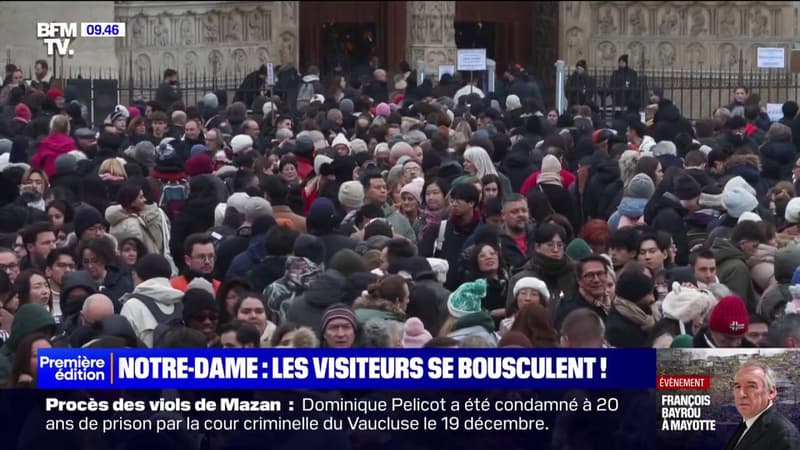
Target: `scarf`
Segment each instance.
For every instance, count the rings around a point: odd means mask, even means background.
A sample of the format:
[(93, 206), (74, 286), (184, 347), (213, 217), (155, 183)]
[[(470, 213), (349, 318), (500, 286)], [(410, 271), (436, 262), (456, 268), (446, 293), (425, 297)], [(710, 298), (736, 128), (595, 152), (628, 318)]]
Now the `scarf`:
[(633, 302), (624, 298), (617, 296), (614, 302), (614, 308), (624, 317), (638, 325), (643, 331), (649, 331), (654, 325), (656, 321), (655, 312), (651, 315), (646, 314), (640, 307)]
[(426, 207), (426, 208), (420, 211), (420, 216), (424, 224), (422, 231), (423, 234), (427, 232), (429, 229), (434, 228), (438, 229), (442, 220), (443, 220), (445, 209), (432, 210)]
[(481, 218), (480, 213), (478, 209), (473, 209), (473, 216), (469, 222), (465, 222), (458, 216), (451, 214), (449, 218), (449, 221), (459, 228), (466, 228), (473, 227), (479, 223)]
[(537, 184), (549, 184), (558, 186), (563, 187), (562, 180), (560, 173), (552, 172), (541, 172), (538, 177)]

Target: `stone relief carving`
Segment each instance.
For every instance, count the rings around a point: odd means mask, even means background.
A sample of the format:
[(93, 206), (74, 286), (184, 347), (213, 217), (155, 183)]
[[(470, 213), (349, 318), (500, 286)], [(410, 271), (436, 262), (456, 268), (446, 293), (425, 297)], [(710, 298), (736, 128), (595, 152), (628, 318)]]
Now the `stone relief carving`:
[(685, 52), (687, 56), (687, 61), (690, 66), (696, 66), (705, 64), (707, 57), (706, 49), (701, 43), (695, 42), (688, 45)]
[(728, 36), (733, 36), (738, 34), (738, 19), (736, 11), (730, 8), (725, 8), (721, 13), (721, 18), (719, 31), (721, 35)]
[(259, 47), (256, 52), (256, 56), (259, 63), (261, 65), (265, 64), (271, 60), (270, 53), (268, 49), (263, 47)]
[(418, 14), (424, 14), (425, 12), (426, 2), (420, 1), (416, 1), (415, 3), (414, 1), (415, 12)]
[(183, 45), (192, 45), (194, 42), (194, 23), (192, 18), (186, 18), (182, 20), (180, 25), (181, 41)]
[(565, 7), (568, 14), (573, 20), (577, 20), (581, 14), (581, 7), (583, 2), (579, 1), (567, 1)]
[(292, 1), (281, 1), (281, 11), (282, 23), (285, 25), (292, 25), (296, 23), (296, 2)]
[(762, 9), (756, 9), (752, 11), (751, 29), (752, 35), (757, 37), (769, 35), (769, 20), (767, 16)]
[(263, 12), (260, 10), (256, 10), (251, 12), (246, 15), (247, 27), (247, 39), (252, 41), (257, 40), (264, 39), (264, 35)]
[(433, 50), (428, 53), (426, 60), (426, 64), (430, 67), (437, 67), (440, 65), (448, 63), (448, 58), (446, 53), (442, 50)]
[(602, 63), (609, 64), (614, 64), (617, 53), (616, 47), (613, 43), (608, 41), (605, 41), (598, 44), (597, 48), (598, 58)]
[(598, 24), (598, 28), (601, 34), (613, 34), (617, 32), (617, 26), (614, 14), (611, 7), (606, 7), (601, 10), (600, 15), (597, 22)]
[(140, 16), (135, 18), (132, 24), (131, 29), (131, 37), (132, 35), (131, 44), (132, 47), (144, 47), (145, 45), (146, 23), (143, 17)]
[(239, 73), (243, 72), (248, 69), (248, 59), (246, 51), (243, 49), (239, 48), (235, 49), (233, 53), (234, 69), (235, 72)]
[(415, 48), (412, 53), (413, 54), (412, 59), (414, 61), (424, 61), (425, 56), (424, 51), (423, 49), (419, 48)]
[(134, 66), (134, 72), (139, 74), (141, 78), (142, 77), (151, 74), (151, 62), (150, 57), (146, 54), (139, 54), (136, 59)]
[(430, 16), (428, 18), (429, 28), (428, 26), (429, 34), (429, 41), (432, 43), (442, 43), (442, 30), (441, 23), (442, 19), (441, 16)]
[(573, 27), (566, 33), (567, 45), (567, 54), (568, 64), (575, 64), (578, 60), (586, 58), (583, 53), (585, 34), (581, 28), (577, 27)]
[(208, 56), (208, 63), (210, 67), (212, 73), (219, 75), (222, 71), (224, 67), (224, 57), (222, 53), (218, 50), (212, 50)]
[(677, 10), (671, 7), (666, 9), (661, 10), (660, 14), (661, 18), (659, 24), (659, 33), (663, 35), (669, 35), (678, 34), (680, 31), (680, 18)]
[(156, 22), (154, 32), (155, 38), (155, 42), (156, 46), (163, 47), (167, 47), (170, 42), (169, 29), (170, 31), (170, 21), (167, 17), (162, 17)]
[(188, 51), (184, 56), (184, 65), (187, 78), (191, 74), (197, 74), (198, 72), (199, 57), (197, 53), (193, 51)]
[(647, 30), (646, 16), (642, 8), (637, 7), (632, 10), (629, 21), (630, 25), (631, 34), (638, 36), (645, 34)]
[(226, 27), (224, 35), (224, 40), (227, 41), (238, 42), (243, 40), (243, 36), (242, 32), (243, 28), (242, 23), (242, 19), (240, 13), (236, 12), (233, 12), (226, 16)]
[(707, 24), (708, 24), (707, 14), (708, 15), (707, 10), (698, 7), (693, 9), (690, 13), (691, 26), (690, 27), (690, 33), (692, 36), (696, 36), (707, 33), (709, 32)]
[(202, 37), (204, 43), (215, 43), (219, 42), (220, 38), (218, 18), (216, 15), (210, 14), (204, 15), (201, 21), (202, 27)]
[(670, 67), (674, 65), (676, 60), (676, 51), (674, 46), (671, 43), (663, 42), (658, 45), (658, 56), (660, 64), (665, 67)]
[(734, 45), (729, 43), (724, 43), (719, 48), (720, 62), (720, 66), (724, 69), (731, 69), (739, 64), (739, 51)]
[(292, 32), (286, 31), (281, 34), (281, 37), (279, 55), (281, 59), (281, 64), (294, 63), (296, 58), (295, 53), (296, 55), (296, 37)]
[(170, 52), (165, 52), (162, 56), (161, 64), (163, 69), (170, 68), (174, 69), (177, 67), (176, 64), (176, 59), (174, 55)]
[(636, 41), (629, 43), (627, 49), (629, 57), (629, 65), (633, 68), (641, 67), (642, 63), (646, 61), (646, 48), (643, 43)]
[(412, 42), (421, 43), (426, 41), (426, 21), (424, 15), (414, 15), (412, 18)]
[(448, 14), (443, 17), (443, 35), (445, 44), (455, 44), (455, 29), (454, 31), (455, 15), (453, 14)]

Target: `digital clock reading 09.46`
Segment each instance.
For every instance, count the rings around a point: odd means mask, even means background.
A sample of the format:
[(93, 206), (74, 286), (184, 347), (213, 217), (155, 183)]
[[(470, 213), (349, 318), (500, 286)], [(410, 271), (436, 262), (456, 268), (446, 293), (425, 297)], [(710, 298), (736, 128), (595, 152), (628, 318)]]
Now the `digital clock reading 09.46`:
[(126, 29), (124, 21), (117, 23), (81, 23), (81, 37), (125, 37)]

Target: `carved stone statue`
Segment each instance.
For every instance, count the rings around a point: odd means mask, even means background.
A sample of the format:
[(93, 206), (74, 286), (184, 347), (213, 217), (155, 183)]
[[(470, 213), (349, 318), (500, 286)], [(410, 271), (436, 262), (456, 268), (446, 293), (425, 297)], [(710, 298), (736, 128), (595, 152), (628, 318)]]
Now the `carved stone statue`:
[(699, 9), (695, 9), (691, 14), (692, 24), (690, 30), (690, 34), (693, 36), (697, 36), (704, 33), (708, 32), (706, 24), (706, 16), (703, 10)]
[(705, 49), (702, 44), (698, 43), (691, 43), (686, 49), (688, 60), (689, 66), (695, 66), (704, 65), (706, 57), (706, 53)]
[(630, 20), (631, 30), (632, 34), (637, 36), (645, 34), (646, 30), (645, 17), (643, 12), (641, 8), (636, 8), (631, 15)]
[(425, 16), (420, 15), (416, 15), (412, 17), (412, 40), (417, 43), (426, 42), (426, 23)]
[(270, 57), (269, 50), (263, 47), (259, 47), (257, 50), (257, 59), (260, 65), (266, 64), (266, 63), (270, 61)]
[(760, 10), (758, 10), (753, 13), (752, 28), (752, 32), (753, 36), (765, 36), (769, 34), (768, 25), (768, 17)]
[(235, 42), (239, 42), (243, 40), (242, 31), (242, 21), (241, 16), (238, 12), (233, 12), (227, 16), (227, 27), (225, 31), (225, 35), (224, 40), (229, 41)]
[(223, 56), (221, 52), (217, 50), (213, 50), (209, 53), (208, 62), (211, 69), (212, 73), (216, 74), (220, 74), (224, 68)]
[(195, 77), (198, 72), (198, 65), (199, 59), (198, 55), (193, 51), (189, 51), (184, 56), (184, 62), (186, 74), (185, 73), (184, 77), (190, 77), (193, 73)]
[(146, 23), (142, 17), (137, 17), (134, 21), (131, 28), (132, 36), (132, 47), (145, 47), (145, 41)]
[(235, 72), (240, 74), (246, 71), (248, 67), (247, 55), (244, 49), (236, 49), (233, 53), (234, 68)]
[(192, 45), (194, 42), (194, 27), (191, 18), (186, 18), (182, 20), (180, 27), (181, 35), (181, 40), (184, 45)]
[(617, 51), (615, 45), (610, 42), (606, 41), (599, 44), (598, 47), (599, 58), (602, 62), (607, 63), (613, 64), (616, 56)]
[(645, 47), (641, 42), (635, 41), (628, 45), (629, 62), (629, 66), (633, 68), (640, 67), (644, 63), (643, 59), (645, 58)]
[(680, 19), (676, 11), (671, 8), (662, 18), (662, 20), (659, 26), (659, 33), (665, 35), (674, 34), (679, 31), (679, 23)]
[(584, 31), (577, 27), (572, 27), (567, 33), (567, 59), (570, 64), (573, 64), (579, 60), (584, 58), (583, 50), (584, 44)]
[(658, 53), (659, 61), (663, 67), (670, 67), (674, 65), (676, 58), (676, 54), (675, 49), (673, 45), (669, 43), (661, 43), (658, 47)]
[(719, 55), (720, 53), (720, 63), (723, 69), (729, 69), (734, 67), (739, 63), (738, 50), (731, 44), (723, 44), (720, 48)]
[(296, 2), (290, 1), (281, 1), (281, 6), (282, 20), (284, 25), (291, 25), (296, 22), (295, 7)]
[(295, 45), (296, 40), (295, 36), (290, 32), (287, 31), (281, 34), (281, 42), (280, 46), (279, 55), (281, 59), (281, 64), (294, 63), (296, 58), (295, 53), (296, 43)]
[(163, 17), (157, 21), (154, 32), (156, 45), (160, 47), (165, 47), (169, 45), (169, 19)]
[(135, 73), (141, 78), (147, 77), (151, 72), (151, 62), (149, 56), (145, 54), (141, 54), (137, 56), (134, 68)]
[(247, 27), (248, 28), (247, 32), (248, 40), (252, 41), (265, 39), (263, 28), (263, 15), (260, 10), (256, 10), (251, 12), (246, 15)]
[(203, 17), (202, 22), (202, 31), (203, 41), (206, 43), (215, 43), (219, 41), (219, 26), (217, 21), (217, 17), (211, 14), (208, 14)]
[(172, 53), (168, 52), (165, 52), (162, 56), (162, 65), (164, 69), (169, 68), (175, 69), (176, 67), (176, 61), (175, 57)]
[(737, 24), (735, 13), (733, 10), (728, 8), (723, 10), (722, 14), (722, 18), (720, 24), (720, 33), (723, 35), (732, 36), (737, 34), (736, 26)]
[(603, 34), (612, 34), (617, 32), (617, 27), (613, 16), (610, 9), (605, 9), (604, 12), (605, 14), (599, 18), (598, 23), (599, 30)]
[(445, 44), (455, 44), (455, 29), (454, 31), (455, 16), (452, 14), (446, 14), (443, 19), (443, 36)]

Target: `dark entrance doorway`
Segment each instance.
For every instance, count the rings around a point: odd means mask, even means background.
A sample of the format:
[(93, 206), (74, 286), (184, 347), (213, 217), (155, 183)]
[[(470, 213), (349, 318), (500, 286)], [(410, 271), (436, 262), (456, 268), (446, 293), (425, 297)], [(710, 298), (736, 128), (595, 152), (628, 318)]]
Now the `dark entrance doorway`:
[[(311, 63), (320, 66), (322, 70), (326, 70), (332, 60), (346, 55), (347, 43), (341, 40), (348, 34), (353, 41), (353, 49), (356, 54), (350, 58), (361, 60), (366, 48), (370, 48), (373, 55), (378, 58), (381, 67), (392, 69), (402, 60), (406, 59), (406, 2), (366, 2), (346, 1), (336, 2), (304, 1), (299, 3), (300, 11), (299, 17), (300, 65), (301, 72)], [(335, 43), (331, 40), (332, 36), (337, 36)]]
[(339, 69), (347, 75), (348, 79), (353, 80), (359, 75), (369, 71), (370, 60), (374, 57), (380, 58), (375, 38), (377, 26), (373, 23), (326, 23), (321, 25), (322, 29), (320, 46), (322, 50), (321, 70), (324, 77)]
[(460, 49), (483, 48), (487, 48), (487, 58), (495, 59), (496, 24), (491, 22), (456, 22), (454, 27), (456, 47)]

